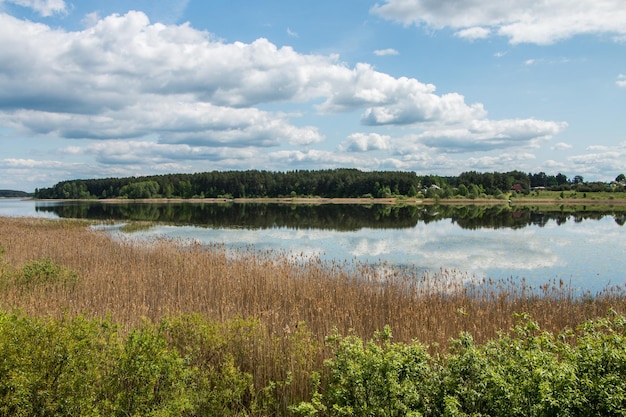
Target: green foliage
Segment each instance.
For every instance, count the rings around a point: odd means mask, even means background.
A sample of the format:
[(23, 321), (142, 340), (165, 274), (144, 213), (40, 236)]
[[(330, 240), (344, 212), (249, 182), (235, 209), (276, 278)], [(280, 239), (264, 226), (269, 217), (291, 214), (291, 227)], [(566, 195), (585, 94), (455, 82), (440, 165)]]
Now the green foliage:
[(324, 396), (317, 389), (311, 402), (302, 403), (292, 410), (303, 415), (390, 416), (420, 415), (433, 411), (432, 394), (436, 373), (431, 359), (424, 347), (416, 343), (409, 345), (391, 342), (392, 336), (391, 331), (387, 326), (383, 331), (375, 334), (374, 338), (366, 343), (354, 336), (343, 337), (335, 332), (328, 340), (334, 356), (325, 362), (329, 374)]
[(163, 325), (167, 330), (167, 335), (170, 344), (181, 356), (186, 358), (187, 364), (194, 370), (192, 403), (198, 415), (235, 415), (249, 408), (254, 389), (251, 374), (244, 372), (236, 365), (235, 358), (241, 363), (242, 359), (250, 354), (251, 341), (259, 337), (258, 330), (259, 326), (258, 322), (239, 319), (223, 323), (210, 322), (198, 315), (187, 315), (165, 320)]
[(54, 416), (69, 415), (92, 416), (100, 415), (96, 401), (101, 392), (101, 372), (109, 362), (110, 342), (115, 339), (115, 330), (108, 322), (98, 323), (89, 321), (79, 317), (69, 320), (58, 321), (23, 317), (12, 314), (0, 313), (0, 409), (0, 416)]
[(17, 283), (28, 287), (56, 285), (74, 285), (78, 279), (78, 275), (73, 271), (59, 264), (48, 258), (30, 261), (22, 266), (21, 272), (17, 277)]
[(327, 374), (325, 382), (314, 378), (315, 391), (311, 400), (292, 408), (296, 414), (308, 416), (344, 415), (357, 416), (398, 415), (445, 416), (624, 416), (626, 410), (626, 318), (611, 312), (609, 317), (583, 323), (577, 330), (569, 330), (557, 336), (543, 330), (526, 315), (520, 315), (518, 323), (509, 334), (502, 333), (499, 338), (478, 346), (470, 334), (464, 333), (451, 342), (450, 353), (433, 361), (422, 346), (391, 343), (388, 328), (366, 344), (354, 336), (342, 337), (336, 334), (329, 338), (333, 357), (326, 361)]
[(575, 369), (569, 361), (562, 360), (562, 356), (570, 351), (569, 345), (556, 341), (552, 334), (540, 331), (537, 325), (524, 316), (524, 321), (514, 328), (515, 336), (503, 335), (498, 339), (489, 342), (483, 346), (476, 346), (470, 336), (465, 334), (453, 342), (451, 355), (447, 359), (444, 374), (444, 401), (452, 414), (463, 415), (520, 416), (568, 415), (572, 402), (576, 400)]
[(576, 378), (579, 398), (573, 409), (577, 415), (585, 415), (622, 416), (626, 414), (626, 317), (611, 313), (608, 317), (584, 323), (580, 327), (578, 333), (574, 336), (577, 342), (571, 356), (572, 362), (576, 364)]
[(59, 320), (34, 318), (0, 312), (0, 416), (142, 416), (269, 415), (275, 413), (275, 404), (258, 394), (273, 395), (276, 386), (285, 383), (273, 383), (266, 387), (254, 388), (250, 373), (242, 371), (245, 361), (240, 355), (249, 355), (250, 342), (260, 337), (257, 321), (240, 320), (224, 323), (214, 323), (196, 316), (181, 316), (156, 325), (148, 322), (126, 334), (107, 321), (91, 320), (80, 317)]
[(3, 255), (7, 248), (0, 245), (0, 289), (4, 286), (17, 286), (25, 289), (61, 287), (70, 287), (76, 284), (79, 278), (75, 272), (57, 263), (49, 258), (38, 259), (29, 261), (20, 268), (16, 268), (3, 261)]
[[(159, 324), (146, 323), (125, 333), (107, 321), (80, 317), (56, 319), (27, 317), (16, 313), (0, 313), (0, 416), (177, 416), (234, 415), (380, 416), (624, 416), (626, 407), (626, 317), (611, 312), (605, 317), (583, 323), (578, 327), (557, 335), (544, 331), (527, 315), (520, 315), (514, 329), (482, 345), (476, 344), (470, 334), (464, 333), (451, 342), (449, 354), (431, 357), (426, 347), (416, 342), (408, 344), (394, 342), (388, 326), (367, 341), (354, 336), (341, 336), (335, 331), (326, 341), (330, 353), (323, 370), (311, 367), (311, 355), (320, 352), (303, 324), (284, 338), (266, 335), (258, 321), (239, 319), (219, 324), (194, 315), (171, 318)], [(290, 354), (278, 354), (274, 365), (283, 367), (285, 379), (256, 387), (251, 373), (258, 365), (249, 361), (252, 352), (262, 340), (288, 347)], [(300, 370), (311, 379), (313, 391), (306, 402), (284, 395)]]
[(119, 196), (128, 198), (133, 199), (143, 199), (160, 197), (159, 193), (160, 187), (159, 183), (155, 181), (142, 181), (130, 183), (122, 187), (119, 192)]
[(132, 331), (119, 349), (114, 349), (115, 361), (104, 375), (102, 383), (104, 389), (102, 395), (104, 399), (102, 407), (105, 415), (120, 416), (179, 416), (192, 409), (188, 382), (193, 374), (193, 370), (186, 366), (185, 362), (176, 351), (169, 349), (167, 343), (160, 330), (149, 324)]
[(419, 181), (415, 173), (386, 171), (364, 172), (354, 169), (333, 169), (329, 170), (274, 172), (252, 170), (244, 171), (216, 171), (193, 174), (173, 174), (156, 176), (81, 180), (60, 182), (51, 188), (39, 189), (35, 194), (37, 198), (112, 198), (120, 197), (131, 198), (149, 198), (159, 196), (159, 192), (166, 197), (190, 198), (195, 197), (228, 198), (288, 197), (294, 196), (347, 197), (359, 197), (365, 194), (380, 195), (399, 195), (416, 194)]

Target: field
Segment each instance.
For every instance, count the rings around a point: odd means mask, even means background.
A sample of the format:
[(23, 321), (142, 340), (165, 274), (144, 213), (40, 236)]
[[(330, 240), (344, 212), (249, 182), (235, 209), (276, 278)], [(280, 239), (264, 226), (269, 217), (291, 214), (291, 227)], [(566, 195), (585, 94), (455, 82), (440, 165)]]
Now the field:
[(521, 201), (528, 199), (551, 200), (561, 200), (564, 204), (568, 204), (572, 201), (579, 200), (581, 201), (594, 202), (600, 201), (622, 203), (626, 200), (626, 192), (609, 192), (603, 191), (583, 192), (571, 190), (567, 191), (558, 191), (539, 190), (535, 191), (531, 191), (528, 195), (520, 194), (516, 194), (513, 199)]
[[(113, 239), (103, 232), (93, 231), (86, 222), (0, 218), (0, 297), (1, 325), (22, 320), (56, 329), (73, 329), (77, 320), (86, 320), (101, 338), (103, 325), (118, 345), (128, 346), (134, 335), (162, 335), (167, 346), (156, 349), (172, 349), (197, 366), (192, 369), (220, 369), (220, 377), (204, 390), (222, 395), (233, 415), (286, 413), (290, 405), (312, 398), (314, 387), (310, 378), (325, 369), (324, 362), (346, 345), (329, 343), (327, 337), (334, 334), (336, 341), (370, 340), (374, 334), (393, 335), (394, 343), (425, 345), (424, 355), (435, 358), (454, 353), (450, 340), (468, 332), (475, 344), (486, 344), (519, 325), (518, 312), (532, 318), (532, 325), (556, 335), (594, 318), (626, 314), (626, 297), (622, 288), (608, 288), (601, 293), (574, 298), (564, 282), (549, 282), (534, 290), (514, 281), (482, 283), (453, 271), (443, 271), (431, 276), (412, 276), (383, 265), (377, 269), (360, 265), (305, 260), (279, 253), (244, 251), (232, 254), (219, 246), (205, 247), (190, 242), (161, 240), (141, 244)], [(237, 386), (241, 395), (230, 404), (225, 397), (237, 395)], [(0, 365), (0, 381), (6, 365)], [(357, 339), (343, 339), (341, 335), (349, 335)]]

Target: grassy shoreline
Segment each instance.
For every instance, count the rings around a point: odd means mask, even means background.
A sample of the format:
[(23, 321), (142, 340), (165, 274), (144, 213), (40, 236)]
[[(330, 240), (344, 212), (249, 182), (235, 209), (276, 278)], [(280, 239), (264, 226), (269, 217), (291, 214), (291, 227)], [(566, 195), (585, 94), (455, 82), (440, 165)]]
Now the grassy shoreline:
[(596, 198), (582, 197), (568, 197), (562, 198), (549, 195), (542, 197), (525, 196), (521, 197), (511, 197), (510, 199), (482, 198), (471, 199), (467, 198), (408, 198), (402, 197), (380, 198), (330, 198), (308, 197), (264, 198), (191, 198), (185, 199), (179, 198), (113, 199), (99, 199), (95, 200), (83, 199), (66, 199), (62, 200), (46, 199), (36, 201), (61, 201), (84, 202), (95, 201), (106, 204), (149, 203), (196, 203), (217, 204), (233, 203), (242, 204), (250, 203), (265, 204), (292, 204), (315, 205), (329, 204), (384, 205), (506, 205), (516, 206), (537, 205), (558, 205), (621, 206), (626, 205), (626, 197), (615, 198), (601, 197)]

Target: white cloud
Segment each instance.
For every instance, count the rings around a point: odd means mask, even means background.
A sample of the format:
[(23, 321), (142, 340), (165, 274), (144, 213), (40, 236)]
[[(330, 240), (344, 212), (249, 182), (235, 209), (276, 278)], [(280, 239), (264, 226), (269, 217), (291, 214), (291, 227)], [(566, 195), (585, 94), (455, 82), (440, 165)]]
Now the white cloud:
[(373, 53), (378, 56), (385, 56), (398, 55), (399, 53), (396, 49), (390, 48), (386, 48), (388, 49), (383, 49), (375, 50)]
[(612, 149), (608, 146), (604, 145), (591, 145), (586, 148), (587, 151), (600, 152), (604, 152), (610, 150), (608, 149)]
[(342, 154), (328, 151), (312, 150), (301, 151), (297, 150), (290, 150), (286, 151), (278, 151), (269, 153), (268, 158), (271, 163), (282, 167), (289, 166), (307, 167), (311, 169), (336, 168), (337, 166), (348, 167), (354, 167), (362, 169), (366, 169), (377, 165), (376, 161), (367, 160), (349, 155)]
[(402, 125), (428, 122), (457, 123), (485, 117), (486, 113), (481, 104), (466, 105), (463, 96), (457, 93), (450, 93), (439, 96), (435, 94), (436, 87), (431, 84), (425, 84), (413, 78), (402, 77), (398, 78), (374, 70), (370, 65), (361, 63), (352, 70), (334, 74), (337, 78), (334, 83), (334, 88), (329, 93), (330, 97), (319, 107), (321, 111), (328, 113), (353, 110), (365, 107), (365, 111), (362, 115), (362, 122), (367, 125)]
[(65, 32), (0, 14), (0, 43), (11, 46), (0, 50), (0, 61), (7, 76), (0, 81), (0, 100), (5, 104), (0, 119), (13, 128), (27, 132), (73, 138), (132, 138), (156, 133), (167, 143), (192, 143), (271, 146), (283, 143), (309, 144), (321, 141), (324, 137), (313, 127), (294, 127), (285, 115), (261, 111), (253, 107), (259, 104), (286, 101), (303, 103), (320, 98), (324, 100), (317, 109), (326, 114), (363, 109), (362, 122), (368, 125), (439, 123), (443, 124), (466, 123), (487, 117), (481, 103), (468, 105), (459, 93), (435, 94), (435, 85), (422, 83), (414, 78), (397, 78), (377, 71), (367, 64), (358, 64), (352, 70), (337, 62), (337, 57), (299, 54), (289, 47), (278, 48), (263, 38), (248, 44), (237, 42), (229, 44), (214, 40), (208, 33), (195, 30), (187, 24), (173, 25), (151, 24), (142, 12), (130, 12), (123, 16), (112, 14), (82, 32)]
[[(21, 137), (42, 137), (91, 140), (64, 147), (65, 155), (89, 156), (96, 162), (93, 166), (64, 165), (64, 173), (75, 170), (84, 178), (91, 171), (97, 176), (141, 174), (175, 168), (203, 169), (199, 161), (210, 161), (212, 169), (248, 167), (283, 170), (287, 167), (312, 168), (346, 166), (368, 169), (392, 169), (441, 168), (458, 173), (458, 161), (448, 162), (434, 153), (532, 147), (562, 130), (561, 123), (528, 119), (491, 121), (481, 103), (467, 103), (460, 93), (437, 94), (436, 87), (413, 78), (390, 76), (363, 62), (350, 68), (333, 55), (302, 54), (289, 47), (278, 47), (265, 39), (227, 43), (185, 24), (177, 25), (152, 24), (143, 12), (130, 12), (125, 15), (88, 16), (85, 30), (70, 32), (0, 14), (0, 119), (0, 126)], [(371, 127), (368, 133), (353, 133), (332, 152), (309, 148), (327, 139), (312, 122), (298, 123), (300, 116), (316, 118), (343, 117)], [(413, 133), (399, 140), (373, 131), (384, 126), (399, 126)], [(294, 112), (288, 113), (269, 110), (284, 104)], [(429, 152), (428, 160), (420, 159), (423, 152)], [(260, 148), (271, 148), (272, 152), (260, 152)]]
[(616, 146), (591, 146), (587, 148), (587, 153), (580, 155), (576, 155), (568, 158), (568, 161), (573, 165), (573, 169), (577, 174), (592, 175), (597, 178), (603, 178), (606, 180), (614, 179), (617, 174), (624, 172), (624, 161), (626, 158), (626, 141)]
[[(498, 121), (488, 120), (479, 120), (473, 121), (466, 127), (448, 129), (428, 130), (418, 135), (413, 136), (410, 140), (441, 151), (452, 152), (464, 152), (487, 151), (517, 147), (527, 147), (534, 148), (538, 146), (540, 142), (551, 139), (555, 135), (567, 127), (566, 123), (549, 122), (533, 119), (511, 119)], [(407, 145), (401, 143), (398, 147), (401, 153)]]
[(299, 36), (297, 32), (293, 31), (289, 28), (287, 28), (287, 32), (288, 36), (298, 38)]
[(355, 133), (350, 135), (338, 149), (350, 152), (363, 152), (377, 150), (388, 150), (390, 147), (390, 136), (373, 133), (366, 134), (364, 133)]
[(97, 23), (101, 18), (98, 12), (94, 11), (85, 15), (81, 21), (84, 27), (91, 27), (96, 25)]
[(60, 152), (76, 155), (93, 155), (97, 162), (104, 164), (130, 164), (167, 165), (179, 160), (194, 161), (192, 160), (213, 161), (228, 159), (248, 160), (257, 157), (258, 152), (251, 148), (243, 148), (235, 149), (224, 147), (191, 146), (186, 144), (161, 144), (146, 140), (132, 140), (128, 141), (113, 140), (105, 142), (96, 142), (83, 147), (79, 146), (73, 146), (65, 148)]
[(491, 33), (490, 29), (482, 27), (474, 27), (465, 29), (456, 32), (456, 36), (466, 39), (471, 40), (484, 39), (489, 37)]
[(62, 0), (0, 0), (0, 6), (4, 3), (10, 3), (18, 5), (24, 7), (29, 8), (33, 10), (42, 16), (46, 17), (52, 15), (56, 13), (62, 13), (66, 11), (66, 3)]
[(467, 163), (471, 170), (483, 171), (484, 172), (501, 170), (501, 167), (506, 166), (514, 166), (519, 167), (521, 162), (537, 159), (534, 154), (526, 152), (521, 152), (517, 153), (503, 153), (497, 156), (484, 156), (476, 158), (468, 158)]
[(447, 27), (461, 31), (477, 28), (482, 28), (502, 36), (508, 37), (511, 43), (525, 43), (548, 44), (582, 34), (612, 34), (618, 38), (626, 36), (626, 27), (623, 23), (626, 19), (626, 9), (622, 0), (578, 0), (574, 2), (567, 0), (505, 0), (501, 1), (477, 0), (460, 2), (456, 0), (385, 0), (384, 4), (377, 4), (370, 11), (384, 18), (408, 25), (426, 26), (433, 29), (441, 29)]
[(281, 143), (310, 144), (324, 139), (315, 127), (294, 127), (285, 115), (261, 111), (249, 105), (284, 99), (297, 99), (300, 92), (307, 88), (299, 79), (288, 84), (292, 75), (315, 70), (306, 66), (306, 62), (327, 67), (334, 65), (329, 58), (298, 55), (289, 48), (279, 49), (263, 39), (248, 45), (239, 43), (227, 44), (211, 41), (208, 34), (191, 29), (188, 25), (174, 26), (150, 25), (145, 15), (138, 12), (131, 12), (124, 16), (109, 16), (82, 32), (67, 33), (53, 30), (43, 25), (21, 21), (6, 15), (0, 15), (0, 42), (8, 47), (0, 50), (0, 59), (8, 76), (0, 82), (0, 100), (6, 110), (0, 113), (0, 120), (19, 131), (73, 138), (133, 138), (156, 132), (166, 142), (200, 141), (243, 146), (255, 143), (262, 147)]
[(616, 83), (618, 86), (619, 87), (626, 88), (626, 75), (622, 74), (620, 74), (617, 79)]
[(17, 158), (7, 158), (2, 161), (0, 167), (5, 168), (36, 168), (56, 166), (60, 166), (62, 164), (57, 161), (46, 161), (29, 159)]
[(569, 144), (564, 142), (557, 142), (559, 143), (555, 143), (551, 148), (553, 150), (561, 151), (563, 150), (567, 150), (572, 148), (572, 145)]

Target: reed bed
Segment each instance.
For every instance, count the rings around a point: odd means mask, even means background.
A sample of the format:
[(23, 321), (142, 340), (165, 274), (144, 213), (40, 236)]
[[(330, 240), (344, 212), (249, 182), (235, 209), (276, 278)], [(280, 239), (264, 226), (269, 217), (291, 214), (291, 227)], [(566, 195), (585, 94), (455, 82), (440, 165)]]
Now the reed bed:
[[(515, 313), (527, 312), (543, 329), (556, 333), (589, 319), (605, 315), (610, 308), (621, 314), (626, 314), (626, 297), (622, 288), (614, 287), (597, 294), (576, 296), (564, 282), (551, 281), (539, 288), (532, 288), (513, 279), (496, 282), (479, 282), (458, 272), (442, 270), (434, 274), (416, 275), (384, 265), (368, 266), (344, 262), (326, 262), (278, 253), (244, 250), (233, 253), (218, 245), (206, 247), (190, 241), (157, 239), (147, 242), (114, 239), (107, 233), (91, 229), (86, 222), (20, 218), (0, 218), (0, 247), (3, 251), (0, 266), (0, 311), (18, 310), (27, 315), (61, 317), (80, 315), (97, 318), (107, 318), (128, 331), (146, 320), (154, 322), (187, 314), (197, 314), (218, 324), (239, 318), (259, 320), (265, 335), (241, 355), (239, 366), (252, 373), (259, 386), (286, 378), (285, 369), (297, 370), (302, 364), (290, 363), (290, 341), (299, 329), (306, 328), (314, 355), (313, 362), (302, 368), (319, 369), (324, 358), (323, 341), (335, 328), (342, 334), (350, 333), (365, 339), (388, 324), (396, 341), (417, 341), (429, 345), (433, 351), (446, 352), (449, 340), (464, 331), (470, 332), (479, 344), (493, 338), (501, 331), (509, 329), (515, 324)], [(75, 274), (76, 280), (65, 284), (20, 285), (5, 279), (36, 260), (45, 260)], [(307, 395), (307, 381), (299, 381), (290, 388)]]

